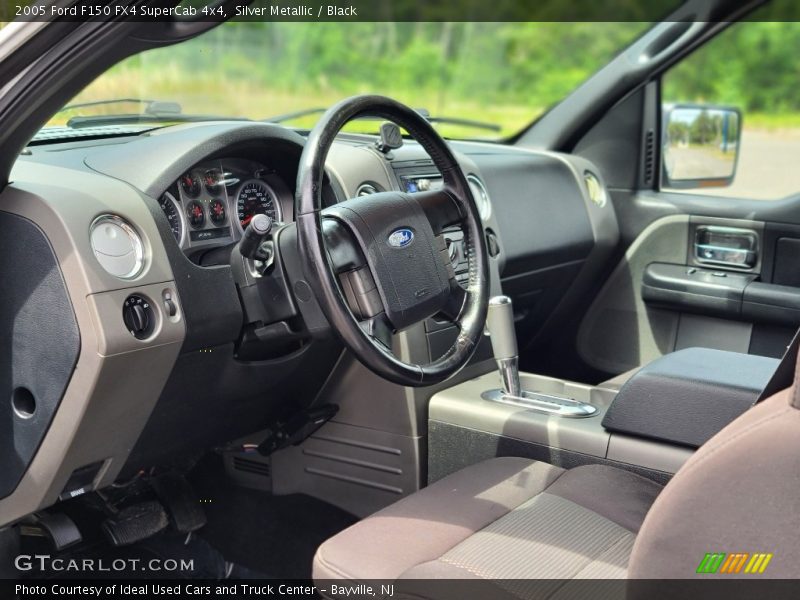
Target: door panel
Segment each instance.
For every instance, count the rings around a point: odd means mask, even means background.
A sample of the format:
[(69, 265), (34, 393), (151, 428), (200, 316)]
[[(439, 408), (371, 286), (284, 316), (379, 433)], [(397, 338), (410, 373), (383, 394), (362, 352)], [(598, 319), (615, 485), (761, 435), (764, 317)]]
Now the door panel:
[[(759, 221), (684, 214), (658, 218), (644, 229), (631, 245), (591, 305), (580, 326), (577, 342), (580, 358), (591, 367), (610, 374), (617, 374), (642, 365), (672, 351), (695, 346), (780, 357), (800, 320), (800, 226)], [(706, 197), (698, 207), (709, 203)]]
[(596, 297), (581, 324), (578, 334), (578, 352), (583, 361), (595, 369), (612, 374), (618, 374), (646, 363), (674, 349), (679, 321), (679, 314), (668, 310), (647, 307), (640, 293), (645, 268), (652, 263), (664, 263), (685, 264), (687, 259), (689, 216), (677, 215), (660, 219), (647, 227), (629, 248)]

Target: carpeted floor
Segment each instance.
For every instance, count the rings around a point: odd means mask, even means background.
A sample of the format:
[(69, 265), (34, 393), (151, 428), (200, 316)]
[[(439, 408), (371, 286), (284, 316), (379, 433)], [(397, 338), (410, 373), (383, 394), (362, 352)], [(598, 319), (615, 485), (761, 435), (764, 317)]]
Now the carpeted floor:
[(220, 552), (226, 560), (271, 578), (310, 578), (313, 557), (319, 544), (357, 521), (356, 517), (336, 507), (305, 495), (275, 496), (261, 491), (234, 486), (225, 475), (220, 459), (216, 457), (207, 457), (192, 474), (190, 480), (197, 494), (210, 502), (204, 504), (209, 523), (196, 533)]

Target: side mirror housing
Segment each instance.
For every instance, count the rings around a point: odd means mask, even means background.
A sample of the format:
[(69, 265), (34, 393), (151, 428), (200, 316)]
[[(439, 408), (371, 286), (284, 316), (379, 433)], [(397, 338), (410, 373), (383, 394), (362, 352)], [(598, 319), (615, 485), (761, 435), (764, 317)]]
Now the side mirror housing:
[(695, 104), (663, 105), (662, 112), (662, 188), (685, 189), (730, 186), (734, 180), (738, 159), (742, 120), (741, 111), (735, 107)]

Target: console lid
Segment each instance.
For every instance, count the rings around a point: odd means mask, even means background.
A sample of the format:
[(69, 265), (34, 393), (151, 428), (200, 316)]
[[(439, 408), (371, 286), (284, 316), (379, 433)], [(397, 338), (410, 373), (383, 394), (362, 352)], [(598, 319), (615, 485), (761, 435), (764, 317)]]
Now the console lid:
[(689, 348), (666, 355), (645, 366), (625, 383), (609, 408), (602, 423), (607, 430), (696, 448), (756, 403), (762, 391), (774, 373), (780, 361), (776, 359), (704, 348)]

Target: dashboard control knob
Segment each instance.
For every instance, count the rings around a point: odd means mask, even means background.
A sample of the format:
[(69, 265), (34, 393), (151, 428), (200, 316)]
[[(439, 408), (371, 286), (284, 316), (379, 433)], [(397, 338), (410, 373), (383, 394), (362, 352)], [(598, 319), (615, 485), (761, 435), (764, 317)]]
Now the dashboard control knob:
[(125, 301), (123, 307), (123, 320), (126, 327), (133, 336), (138, 339), (144, 339), (150, 336), (154, 328), (155, 322), (155, 315), (151, 303), (144, 297), (137, 295), (131, 295)]
[(170, 291), (166, 290), (162, 293), (163, 298), (164, 308), (167, 314), (167, 316), (172, 317), (176, 316), (177, 312), (177, 306)]
[(245, 230), (241, 241), (239, 247), (240, 254), (245, 257), (253, 259), (257, 258), (256, 254), (259, 248), (268, 238), (273, 225), (273, 220), (268, 216), (264, 214), (256, 214), (250, 221)]

